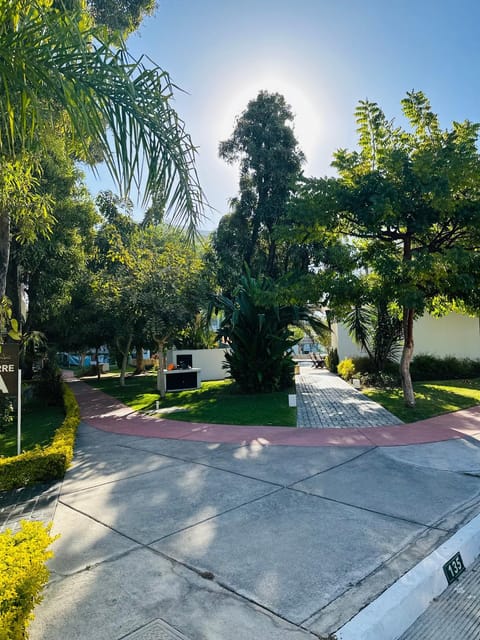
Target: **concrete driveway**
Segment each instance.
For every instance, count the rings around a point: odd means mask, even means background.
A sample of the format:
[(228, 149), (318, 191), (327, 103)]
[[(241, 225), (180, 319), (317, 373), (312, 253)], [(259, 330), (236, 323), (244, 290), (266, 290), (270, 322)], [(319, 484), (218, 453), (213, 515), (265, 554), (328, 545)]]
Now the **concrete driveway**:
[(480, 511), (480, 449), (476, 438), (468, 436), (443, 442), (402, 446), (280, 446), (256, 438), (243, 444), (146, 437), (105, 432), (82, 423), (74, 463), (64, 479), (54, 519), (54, 532), (62, 534), (55, 544), (51, 580), (31, 627), (30, 640), (253, 640), (276, 640), (327, 637)]

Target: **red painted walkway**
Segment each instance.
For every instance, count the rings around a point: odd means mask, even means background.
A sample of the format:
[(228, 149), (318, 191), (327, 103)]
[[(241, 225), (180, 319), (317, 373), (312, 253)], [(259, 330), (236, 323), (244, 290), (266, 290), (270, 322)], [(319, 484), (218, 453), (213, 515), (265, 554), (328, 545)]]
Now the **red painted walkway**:
[(82, 420), (89, 425), (107, 432), (127, 435), (208, 442), (245, 444), (256, 440), (264, 444), (298, 446), (391, 446), (437, 442), (461, 438), (467, 436), (480, 439), (480, 406), (413, 423), (396, 426), (360, 428), (318, 428), (314, 429), (260, 426), (241, 426), (184, 422), (152, 417), (139, 414), (117, 400), (97, 390), (82, 382), (74, 381), (71, 386), (80, 405)]

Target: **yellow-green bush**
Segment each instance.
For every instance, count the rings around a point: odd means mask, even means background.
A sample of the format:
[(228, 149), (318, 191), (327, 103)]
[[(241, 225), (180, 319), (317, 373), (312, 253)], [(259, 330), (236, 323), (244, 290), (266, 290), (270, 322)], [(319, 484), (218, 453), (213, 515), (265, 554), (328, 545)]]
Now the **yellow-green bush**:
[(32, 610), (42, 599), (41, 592), (49, 577), (49, 572), (44, 563), (54, 554), (46, 549), (55, 540), (49, 535), (50, 527), (40, 522), (32, 522), (22, 521), (20, 531), (14, 534), (9, 530), (0, 535), (0, 640), (25, 640), (27, 627), (33, 617)]
[(355, 366), (351, 358), (346, 358), (338, 363), (337, 370), (338, 374), (345, 380), (350, 381), (355, 373)]
[(61, 426), (56, 430), (51, 444), (46, 447), (39, 447), (19, 455), (0, 459), (0, 490), (8, 490), (46, 480), (62, 478), (72, 459), (76, 432), (80, 419), (80, 411), (74, 395), (70, 388), (63, 382), (63, 400), (66, 416)]

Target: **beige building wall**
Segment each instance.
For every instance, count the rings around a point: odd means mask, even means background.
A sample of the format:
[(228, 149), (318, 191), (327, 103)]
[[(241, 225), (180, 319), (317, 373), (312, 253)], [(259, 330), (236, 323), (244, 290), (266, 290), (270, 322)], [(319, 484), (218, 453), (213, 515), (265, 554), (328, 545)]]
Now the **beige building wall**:
[(352, 341), (344, 324), (340, 323), (332, 323), (331, 346), (337, 349), (340, 361), (346, 358), (352, 358), (360, 356), (366, 356), (367, 354), (362, 350)]
[(480, 329), (479, 318), (474, 318), (458, 314), (452, 313), (440, 318), (426, 315), (414, 323), (414, 334), (415, 354), (426, 353), (442, 357), (451, 355), (462, 358), (480, 359)]
[[(441, 357), (451, 355), (462, 358), (480, 359), (480, 323), (479, 318), (474, 318), (459, 314), (452, 313), (440, 318), (426, 315), (414, 322), (414, 354), (429, 354)], [(366, 355), (351, 339), (344, 325), (340, 323), (332, 326), (332, 346), (337, 348), (340, 360), (349, 357), (356, 357)]]

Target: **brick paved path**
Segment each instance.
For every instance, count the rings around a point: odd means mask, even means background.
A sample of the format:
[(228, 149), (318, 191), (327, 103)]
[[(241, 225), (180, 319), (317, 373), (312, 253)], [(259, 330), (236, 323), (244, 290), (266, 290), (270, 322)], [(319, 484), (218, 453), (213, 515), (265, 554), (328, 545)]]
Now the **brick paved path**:
[(402, 421), (382, 407), (369, 399), (339, 377), (326, 370), (320, 370), (307, 366), (302, 366), (296, 378), (297, 412), (297, 427), (330, 428), (373, 427), (402, 424)]

